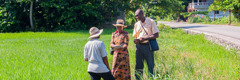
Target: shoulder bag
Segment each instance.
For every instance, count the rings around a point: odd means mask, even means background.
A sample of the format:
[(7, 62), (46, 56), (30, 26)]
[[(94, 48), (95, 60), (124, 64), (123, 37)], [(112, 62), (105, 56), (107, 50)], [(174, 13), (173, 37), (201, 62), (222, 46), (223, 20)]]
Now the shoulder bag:
[[(150, 40), (149, 41), (149, 46), (151, 51), (155, 51), (159, 50), (159, 47), (157, 42), (156, 39), (152, 39)], [(148, 36), (148, 34), (144, 28), (142, 24), (143, 23), (139, 23), (141, 24), (141, 26), (146, 33)]]

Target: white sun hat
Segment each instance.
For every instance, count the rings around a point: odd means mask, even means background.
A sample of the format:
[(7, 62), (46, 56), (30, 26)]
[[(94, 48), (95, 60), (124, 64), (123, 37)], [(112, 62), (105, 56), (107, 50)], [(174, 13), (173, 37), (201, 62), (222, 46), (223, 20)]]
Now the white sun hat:
[(114, 24), (112, 25), (116, 27), (117, 26), (123, 26), (123, 28), (124, 28), (128, 27), (124, 25), (124, 20), (122, 19), (117, 19), (116, 24)]
[(94, 38), (100, 36), (100, 35), (103, 31), (103, 29), (100, 30), (96, 27), (91, 27), (89, 31), (90, 35), (89, 39), (90, 38)]

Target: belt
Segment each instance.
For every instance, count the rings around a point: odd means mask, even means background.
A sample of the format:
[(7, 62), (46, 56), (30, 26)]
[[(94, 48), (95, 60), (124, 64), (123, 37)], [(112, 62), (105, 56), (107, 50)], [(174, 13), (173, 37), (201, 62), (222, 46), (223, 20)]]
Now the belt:
[(138, 43), (141, 45), (148, 45), (150, 43), (146, 42), (148, 43)]

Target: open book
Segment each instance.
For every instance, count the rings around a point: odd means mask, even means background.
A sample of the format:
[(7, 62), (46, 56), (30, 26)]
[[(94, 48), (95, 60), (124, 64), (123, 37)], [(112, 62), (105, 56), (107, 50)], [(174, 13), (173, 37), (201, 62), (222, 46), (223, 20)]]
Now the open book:
[(125, 44), (123, 42), (122, 44), (118, 46), (114, 46), (112, 49), (112, 51), (114, 51), (120, 48)]

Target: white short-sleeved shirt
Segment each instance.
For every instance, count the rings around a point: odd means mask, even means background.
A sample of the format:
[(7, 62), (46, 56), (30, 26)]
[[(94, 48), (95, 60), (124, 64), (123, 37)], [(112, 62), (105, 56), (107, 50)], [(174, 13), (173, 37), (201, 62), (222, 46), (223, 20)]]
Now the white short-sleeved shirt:
[[(154, 34), (158, 32), (159, 32), (159, 30), (157, 26), (155, 21), (153, 19), (147, 18), (146, 18), (144, 23), (143, 23), (140, 21), (136, 22), (134, 26), (133, 36), (137, 34), (139, 34), (134, 38), (138, 39), (142, 37), (143, 38)], [(146, 32), (142, 29), (141, 22), (143, 26), (146, 31)], [(147, 42), (149, 41), (144, 41), (144, 43)], [(147, 31), (148, 35), (146, 33)]]
[(88, 41), (85, 46), (84, 51), (84, 58), (88, 58), (88, 63), (89, 61), (88, 68), (88, 72), (101, 73), (109, 72), (108, 68), (107, 67), (104, 63), (102, 58), (107, 56), (107, 54), (104, 43), (103, 42), (98, 40), (99, 39), (93, 39), (89, 41)]

